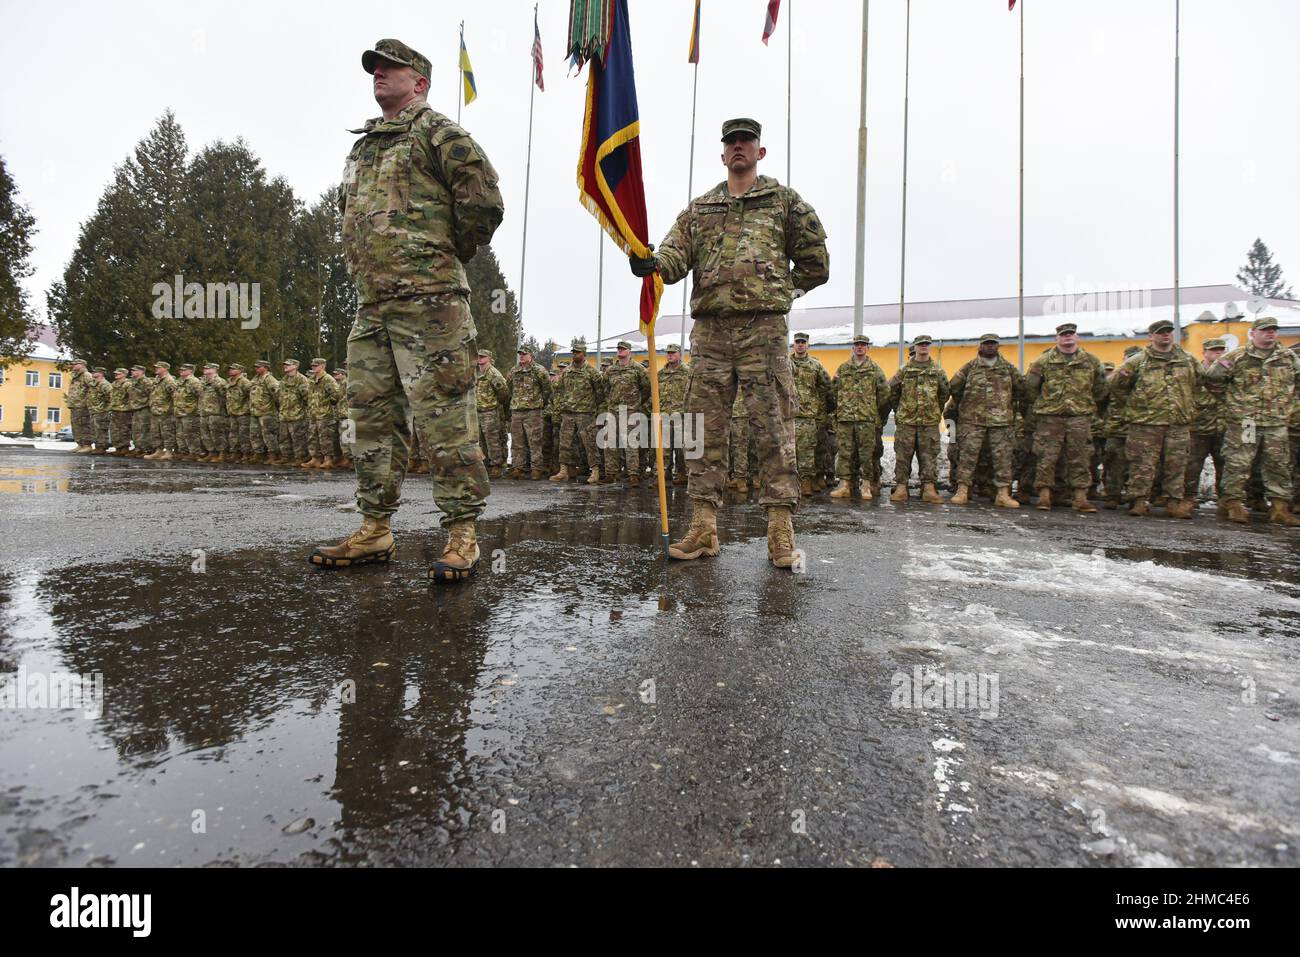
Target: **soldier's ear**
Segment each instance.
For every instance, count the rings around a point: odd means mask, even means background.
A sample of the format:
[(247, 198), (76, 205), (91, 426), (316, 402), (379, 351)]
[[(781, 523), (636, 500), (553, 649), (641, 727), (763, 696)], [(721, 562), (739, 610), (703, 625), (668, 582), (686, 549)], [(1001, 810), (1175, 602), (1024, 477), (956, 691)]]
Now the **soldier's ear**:
[(760, 160), (764, 159), (767, 154), (766, 148), (761, 146), (758, 152), (758, 159)]

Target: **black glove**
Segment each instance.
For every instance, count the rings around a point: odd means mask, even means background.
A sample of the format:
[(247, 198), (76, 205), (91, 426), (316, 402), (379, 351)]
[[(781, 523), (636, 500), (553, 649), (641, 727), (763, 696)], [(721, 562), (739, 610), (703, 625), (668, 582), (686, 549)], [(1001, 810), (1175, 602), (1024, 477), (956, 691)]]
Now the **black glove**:
[(654, 246), (649, 244), (648, 249), (652, 255), (645, 258), (638, 257), (634, 255), (630, 255), (629, 259), (631, 271), (635, 277), (643, 278), (652, 274), (656, 271), (658, 267), (656, 258), (653, 256)]

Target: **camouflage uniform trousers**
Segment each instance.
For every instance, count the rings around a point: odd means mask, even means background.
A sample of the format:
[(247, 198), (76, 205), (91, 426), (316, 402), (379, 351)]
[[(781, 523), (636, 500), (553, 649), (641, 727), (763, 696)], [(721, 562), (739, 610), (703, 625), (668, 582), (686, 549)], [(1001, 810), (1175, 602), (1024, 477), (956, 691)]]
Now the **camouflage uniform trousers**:
[(1254, 442), (1245, 442), (1242, 423), (1230, 423), (1225, 433), (1223, 447), (1224, 473), (1222, 483), (1222, 499), (1241, 501), (1245, 497), (1246, 485), (1258, 458), (1265, 492), (1268, 498), (1290, 501), (1292, 493), (1293, 450), (1287, 426), (1254, 427)]
[(409, 444), (408, 409), (429, 463), (434, 501), (443, 513), (442, 524), (475, 519), (484, 511), (489, 490), (487, 469), (478, 442), (479, 425), (475, 398), (476, 332), (467, 297), (453, 292), (377, 302), (361, 307), (348, 338), (348, 395), (350, 414), (355, 423), (354, 460), (358, 479), (357, 504), (361, 513), (375, 517), (394, 514), (399, 507)]
[(253, 454), (268, 454), (274, 456), (279, 455), (279, 425), (278, 416), (274, 415), (266, 416), (250, 416), (250, 441)]
[(939, 426), (933, 425), (897, 425), (894, 439), (895, 461), (895, 485), (907, 486), (910, 478), (913, 456), (918, 460), (921, 485), (937, 483), (939, 453), (941, 444)]
[(111, 411), (112, 425), (111, 437), (113, 446), (117, 451), (127, 451), (132, 433), (133, 412), (129, 411)]
[[(639, 446), (634, 446), (633, 441), (638, 437), (629, 420), (626, 435), (618, 435), (618, 414), (615, 410), (606, 413), (609, 425), (600, 431), (605, 431), (611, 426), (616, 439), (615, 445), (604, 449), (605, 474), (612, 476), (619, 475), (625, 468), (628, 476), (641, 475), (643, 463)], [(626, 413), (630, 421), (632, 409)]]
[(823, 423), (819, 431), (819, 439), (817, 449), (817, 474), (829, 482), (833, 480), (836, 472), (835, 464), (838, 448), (836, 429), (834, 423)]
[(587, 462), (598, 462), (595, 435), (595, 415), (590, 413), (572, 413), (566, 412), (561, 415), (558, 447), (560, 464), (577, 468), (581, 465), (579, 452), (585, 450)]
[(677, 413), (661, 413), (663, 425), (662, 436), (664, 444), (664, 467), (666, 479), (676, 474), (686, 475), (686, 467), (685, 450), (686, 446), (684, 428), (685, 412)]
[(93, 418), (95, 433), (95, 444), (98, 450), (107, 450), (111, 445), (111, 432), (112, 412), (107, 412), (93, 414)]
[(309, 459), (307, 425), (306, 419), (288, 420), (280, 418), (278, 422), (278, 444), (281, 455), (291, 462), (301, 462)]
[(89, 408), (83, 407), (71, 409), (73, 436), (78, 445), (91, 445), (94, 440), (94, 428), (93, 415)]
[(1010, 486), (1014, 473), (1013, 469), (1015, 440), (1012, 428), (1008, 426), (960, 424), (957, 443), (959, 451), (957, 472), (955, 482), (970, 485), (975, 484), (978, 468), (983, 463), (983, 451), (986, 447), (992, 464), (992, 479), (996, 486)]
[(796, 417), (795, 424), (797, 471), (800, 479), (813, 479), (818, 473), (819, 420), (814, 417)]
[(559, 439), (561, 417), (544, 413), (543, 418), (543, 459), (549, 472), (558, 470), (558, 461)]
[(1090, 489), (1096, 489), (1100, 491), (1103, 487), (1103, 480), (1101, 476), (1101, 467), (1105, 457), (1106, 439), (1094, 433), (1092, 440), (1092, 452), (1090, 460)]
[(1293, 508), (1300, 507), (1300, 429), (1292, 427), (1289, 432), (1292, 466), (1292, 488), (1293, 496), (1292, 500)]
[(1103, 460), (1103, 478), (1106, 495), (1114, 499), (1122, 499), (1128, 471), (1127, 440), (1125, 433), (1108, 437), (1106, 441), (1106, 448)]
[(339, 458), (337, 421), (332, 415), (328, 417), (307, 419), (308, 437), (308, 452), (309, 458), (317, 459), (332, 458)]
[(228, 417), (222, 414), (200, 414), (201, 439), (204, 450), (210, 454), (217, 453), (224, 453), (227, 449), (227, 442), (229, 430)]
[(187, 454), (198, 455), (203, 453), (200, 416), (198, 413), (178, 417), (178, 441), (183, 443), (184, 450)]
[(1036, 489), (1053, 488), (1057, 461), (1064, 449), (1066, 464), (1066, 478), (1068, 487), (1076, 491), (1087, 490), (1090, 479), (1089, 469), (1092, 449), (1090, 416), (1039, 415), (1034, 436), (1034, 453), (1037, 464), (1034, 482)]
[(1193, 432), (1190, 437), (1189, 453), (1184, 480), (1183, 498), (1195, 500), (1199, 497), (1200, 482), (1205, 460), (1208, 455), (1212, 459), (1215, 475), (1215, 496), (1221, 493), (1223, 473), (1223, 433), (1202, 434)]
[(757, 313), (723, 318), (698, 316), (691, 335), (692, 373), (686, 396), (687, 414), (702, 415), (704, 447), (703, 457), (688, 460), (688, 497), (721, 508), (725, 489), (731, 415), (738, 387), (742, 387), (759, 465), (759, 503), (764, 506), (786, 506), (796, 510), (800, 497), (796, 465), (794, 414), (797, 403), (790, 360), (786, 352), (788, 328), (784, 313)]
[(147, 409), (134, 410), (132, 414), (132, 439), (136, 450), (151, 451), (156, 447), (151, 442), (151, 414)]
[(228, 416), (229, 422), (228, 447), (231, 452), (242, 454), (251, 454), (252, 450), (251, 439), (251, 424), (252, 418), (249, 414)]
[(1129, 501), (1144, 501), (1149, 499), (1154, 488), (1158, 488), (1171, 502), (1180, 500), (1183, 496), (1190, 441), (1190, 431), (1187, 425), (1155, 425), (1131, 424), (1127, 427), (1127, 449), (1128, 467), (1124, 498)]
[(496, 408), (478, 410), (479, 428), (480, 432), (479, 439), (481, 448), (485, 456), (486, 463), (492, 468), (504, 466), (506, 459), (505, 447), (502, 439), (502, 435), (500, 419), (500, 410)]
[(511, 417), (511, 447), (512, 467), (526, 472), (544, 469), (543, 416), (541, 409), (513, 411)]
[(729, 445), (730, 476), (734, 479), (743, 479), (747, 481), (751, 473), (751, 463), (753, 446), (747, 417), (732, 417), (730, 421), (731, 431)]
[(872, 459), (877, 438), (877, 425), (870, 421), (836, 422), (835, 430), (838, 452), (835, 465), (835, 477), (840, 481), (852, 482), (856, 479), (877, 482), (878, 462)]
[(150, 438), (149, 443), (155, 450), (177, 451), (177, 442), (176, 421), (173, 415), (150, 415)]

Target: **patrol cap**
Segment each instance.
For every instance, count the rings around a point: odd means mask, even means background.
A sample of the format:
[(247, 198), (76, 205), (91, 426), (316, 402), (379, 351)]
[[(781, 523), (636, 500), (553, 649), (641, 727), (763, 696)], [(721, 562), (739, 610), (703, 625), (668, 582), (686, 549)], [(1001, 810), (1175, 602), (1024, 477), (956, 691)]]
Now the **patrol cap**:
[(1153, 322), (1148, 326), (1148, 333), (1151, 334), (1162, 332), (1173, 331), (1174, 325), (1172, 321), (1167, 319), (1161, 319)]
[(206, 371), (210, 369), (217, 371), (219, 367), (216, 363), (212, 362), (208, 362), (203, 364), (203, 370)]
[(494, 355), (492, 351), (487, 349), (481, 349), (477, 351), (478, 357), (486, 357), (494, 360)]
[(568, 360), (561, 360), (557, 362), (557, 369), (567, 369), (571, 363)]
[(806, 332), (796, 332), (793, 337), (794, 342), (809, 342), (809, 334)]
[(134, 372), (138, 370), (139, 371), (143, 372), (147, 371), (145, 367), (137, 364), (132, 366), (130, 371)]
[(1112, 372), (1115, 368), (1115, 364), (1111, 362), (1104, 362), (1103, 367), (1104, 371), (1108, 372)]
[(912, 344), (914, 346), (921, 344), (932, 344), (932, 338), (926, 334), (920, 334), (915, 337)]
[(854, 345), (860, 344), (865, 345), (870, 345), (869, 337), (865, 335), (855, 335), (852, 341)]
[(179, 366), (178, 371), (194, 371), (195, 367), (192, 363), (184, 363)]
[(979, 341), (980, 343), (989, 342), (1000, 343), (1000, 335), (990, 332), (980, 336)]
[(907, 350), (909, 357), (913, 357), (915, 355), (916, 347), (915, 345), (909, 345)]
[(244, 365), (237, 363), (231, 363), (228, 367), (228, 369), (236, 370), (242, 374), (245, 370)]
[(738, 135), (747, 135), (756, 138), (761, 138), (761, 123), (751, 118), (733, 118), (722, 123), (721, 138), (724, 143), (730, 137)]
[(1269, 317), (1259, 317), (1252, 324), (1251, 330), (1278, 329), (1278, 322), (1275, 318)]
[(323, 366), (327, 365), (327, 359), (320, 357), (316, 357), (311, 360), (311, 364), (314, 366)]
[(96, 373), (106, 374), (107, 370), (103, 367), (94, 367), (92, 371)]
[(75, 358), (71, 361), (73, 365), (80, 364), (86, 367), (87, 363), (85, 359), (79, 358)]
[(342, 368), (337, 368), (332, 371), (331, 375), (347, 375), (347, 370)]
[(1073, 334), (1077, 334), (1077, 324), (1070, 322), (1059, 324), (1055, 329), (1056, 335)]
[(264, 359), (260, 359), (255, 361), (254, 366), (256, 368), (265, 368), (269, 370), (271, 366), (270, 360)]
[(632, 346), (630, 342), (626, 341), (619, 341), (616, 346), (617, 349), (626, 349), (631, 350)]
[(114, 374), (121, 374), (125, 375), (128, 373), (127, 369), (122, 367), (114, 368)]
[(530, 347), (525, 344), (521, 344), (517, 350), (517, 354), (520, 355), (527, 354), (532, 355), (532, 351)]
[(666, 348), (666, 353), (675, 353), (680, 352), (680, 346), (674, 343), (675, 344), (669, 344)]
[(1218, 349), (1226, 349), (1227, 345), (1226, 340), (1222, 338), (1211, 338), (1204, 341), (1202, 345), (1203, 350)]
[(585, 339), (581, 338), (575, 338), (571, 344), (571, 352), (577, 353), (580, 352), (585, 354), (587, 350)]
[(1141, 347), (1133, 345), (1126, 348), (1124, 352), (1124, 358), (1128, 358), (1142, 351)]
[(153, 364), (155, 369), (160, 368), (170, 371), (170, 362), (159, 360), (161, 361), (157, 361)]
[(373, 49), (363, 52), (362, 59), (363, 70), (373, 75), (376, 60), (381, 58), (397, 64), (411, 67), (418, 74), (428, 79), (432, 76), (430, 61), (424, 56), (397, 39), (382, 39), (377, 41)]
[(296, 368), (299, 366), (299, 361), (294, 358), (287, 358), (283, 360), (282, 365), (291, 365)]

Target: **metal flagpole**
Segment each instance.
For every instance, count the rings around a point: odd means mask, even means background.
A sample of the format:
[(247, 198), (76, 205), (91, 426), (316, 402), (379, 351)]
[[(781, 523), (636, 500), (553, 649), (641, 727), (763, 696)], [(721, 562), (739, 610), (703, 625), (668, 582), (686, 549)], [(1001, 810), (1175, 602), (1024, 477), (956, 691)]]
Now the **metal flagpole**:
[(901, 243), (900, 266), (899, 335), (898, 352), (898, 368), (903, 369), (905, 353), (905, 298), (907, 186), (910, 55), (910, 4), (911, 0), (907, 0), (905, 38), (905, 82), (904, 115)]
[(863, 334), (865, 285), (865, 235), (867, 140), (867, 100), (869, 0), (863, 0), (862, 25), (860, 92), (860, 122), (858, 140), (856, 251), (854, 296), (854, 336)]
[(787, 172), (786, 185), (790, 186), (792, 182), (791, 172), (792, 126), (791, 98), (792, 58), (792, 14), (793, 0), (787, 0)]
[[(693, 167), (695, 143), (696, 121), (696, 97), (698, 86), (698, 70), (699, 64), (697, 59), (694, 65), (690, 151), (690, 162), (688, 168), (688, 207), (693, 198)], [(689, 275), (683, 278), (682, 285), (683, 292), (682, 299), (681, 335), (680, 344), (684, 355), (686, 348), (686, 317), (688, 306), (688, 295)]]
[[(459, 47), (457, 52), (458, 72), (458, 84), (456, 93), (457, 113), (457, 124), (459, 125), (461, 121), (461, 109), (463, 97), (463, 69), (461, 57), (461, 51)], [(464, 21), (460, 21), (460, 47), (463, 48), (463, 31)]]
[(1174, 124), (1174, 318), (1175, 334), (1181, 343), (1180, 301), (1181, 297), (1179, 263), (1179, 187), (1180, 157), (1179, 153), (1180, 133), (1180, 0), (1175, 0), (1175, 31)]
[[(526, 249), (529, 203), (534, 99), (536, 87), (536, 64), (530, 54), (530, 101), (525, 188), (525, 197), (523, 215), (523, 233), (521, 253), (521, 268), (518, 295), (518, 312), (521, 324), (523, 319), (525, 268), (526, 270)], [(535, 20), (537, 15), (537, 4), (535, 4)]]
[(598, 222), (598, 288), (597, 311), (596, 372), (601, 373), (603, 298), (603, 255), (604, 233)]
[(1019, 169), (1019, 226), (1018, 313), (1019, 368), (1022, 373), (1025, 368), (1024, 292), (1024, 109), (1025, 105), (1024, 92), (1024, 34), (1025, 0), (1021, 0), (1020, 29), (1020, 96)]

